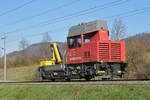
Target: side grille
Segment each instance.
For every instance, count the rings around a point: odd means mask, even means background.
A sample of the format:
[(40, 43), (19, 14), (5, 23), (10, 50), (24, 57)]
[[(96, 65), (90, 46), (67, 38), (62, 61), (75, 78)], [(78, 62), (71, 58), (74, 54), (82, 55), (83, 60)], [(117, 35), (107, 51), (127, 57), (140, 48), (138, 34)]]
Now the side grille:
[(100, 60), (105, 61), (109, 60), (109, 43), (100, 43), (99, 46), (99, 54)]
[(111, 43), (111, 60), (117, 62), (121, 60), (121, 52), (120, 47), (121, 49), (120, 43)]

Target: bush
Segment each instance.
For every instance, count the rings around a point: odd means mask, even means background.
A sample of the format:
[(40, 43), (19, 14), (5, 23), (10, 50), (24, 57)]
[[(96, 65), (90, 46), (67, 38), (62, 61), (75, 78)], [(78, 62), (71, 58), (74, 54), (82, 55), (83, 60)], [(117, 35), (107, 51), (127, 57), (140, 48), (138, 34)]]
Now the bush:
[(149, 51), (148, 41), (143, 39), (144, 40), (139, 41), (135, 40), (127, 40), (126, 43), (127, 59), (128, 64), (127, 73), (126, 77), (131, 78), (150, 78), (150, 63), (148, 62), (146, 62), (145, 57), (145, 53), (146, 55)]
[[(39, 63), (39, 59), (41, 58), (34, 56), (17, 56), (15, 57), (7, 58), (7, 66), (8, 68), (11, 67), (26, 66), (27, 66)], [(4, 62), (3, 58), (1, 58), (0, 63), (0, 68), (3, 68), (3, 63), (4, 65), (3, 60)]]

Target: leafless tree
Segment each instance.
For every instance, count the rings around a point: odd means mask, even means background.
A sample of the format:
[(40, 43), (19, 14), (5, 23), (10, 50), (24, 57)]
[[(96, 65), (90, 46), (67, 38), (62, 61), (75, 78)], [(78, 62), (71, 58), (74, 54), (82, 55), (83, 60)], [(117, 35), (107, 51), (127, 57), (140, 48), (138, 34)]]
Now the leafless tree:
[(25, 50), (29, 45), (28, 41), (24, 38), (22, 38), (22, 39), (19, 43), (19, 47), (21, 50)]
[(48, 32), (47, 32), (43, 34), (43, 42), (50, 42), (51, 40), (51, 38)]
[[(21, 55), (20, 55), (16, 57), (17, 62), (18, 63), (13, 65), (28, 65), (29, 64), (31, 60), (29, 59), (29, 55), (27, 55), (27, 49), (29, 45), (28, 41), (24, 38), (22, 38), (22, 39), (19, 43), (19, 47), (21, 51)], [(11, 62), (13, 62), (12, 58), (10, 61)]]
[(43, 35), (43, 39), (40, 46), (39, 51), (40, 54), (42, 59), (49, 59), (50, 57), (51, 49), (50, 44), (51, 38), (49, 34), (48, 33), (44, 33)]
[(62, 46), (62, 51), (63, 63), (66, 64), (67, 62), (67, 42), (64, 42)]
[(117, 19), (113, 22), (112, 26), (111, 35), (111, 40), (116, 41), (118, 41), (126, 36), (126, 27), (123, 23), (122, 20), (118, 19), (117, 21)]

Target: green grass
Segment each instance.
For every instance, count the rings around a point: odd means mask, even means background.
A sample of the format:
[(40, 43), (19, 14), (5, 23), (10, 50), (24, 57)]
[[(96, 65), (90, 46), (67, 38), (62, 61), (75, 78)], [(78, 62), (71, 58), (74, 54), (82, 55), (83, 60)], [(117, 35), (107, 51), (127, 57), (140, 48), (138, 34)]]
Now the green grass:
[[(10, 81), (30, 81), (34, 79), (35, 78), (38, 66), (39, 65), (34, 65), (30, 66), (21, 66), (13, 68), (8, 68), (7, 71), (7, 80)], [(0, 69), (0, 80), (3, 80), (3, 69)]]
[(95, 86), (97, 87), (91, 86), (38, 86), (40, 85), (32, 86), (11, 86), (1, 85), (0, 88), (0, 100), (150, 100), (150, 86), (148, 85), (140, 85), (142, 86), (130, 85), (112, 86)]

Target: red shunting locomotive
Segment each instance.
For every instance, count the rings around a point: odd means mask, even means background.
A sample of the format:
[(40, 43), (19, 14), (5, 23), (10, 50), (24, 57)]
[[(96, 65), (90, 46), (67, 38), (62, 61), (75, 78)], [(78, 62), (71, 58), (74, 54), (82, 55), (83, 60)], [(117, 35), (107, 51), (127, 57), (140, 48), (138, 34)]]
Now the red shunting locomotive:
[[(65, 64), (64, 65), (59, 56), (60, 52), (59, 54), (54, 52), (54, 57), (55, 55), (57, 56), (52, 58), (56, 58), (56, 59), (54, 63), (56, 63), (51, 66), (45, 64), (44, 66), (43, 63), (39, 69), (40, 74), (43, 79), (48, 79), (52, 80), (59, 79), (64, 79), (68, 80), (73, 79), (79, 79), (84, 78), (87, 80), (89, 80), (98, 76), (99, 76), (103, 79), (111, 79), (117, 77), (122, 77), (127, 66), (127, 64), (125, 58), (125, 42), (123, 41), (110, 41), (109, 38), (109, 33), (106, 21), (102, 20), (97, 20), (92, 22), (84, 23), (74, 26), (71, 27), (67, 38), (67, 63)], [(57, 51), (58, 46), (57, 48), (56, 46), (53, 51)], [(57, 58), (60, 59), (59, 63), (57, 62)], [(50, 61), (53, 62), (54, 60)]]
[(125, 53), (125, 42), (123, 41), (110, 41), (109, 38), (109, 32), (107, 26), (106, 21), (101, 20), (97, 20), (92, 22), (80, 24), (75, 26), (72, 26), (69, 31), (69, 33), (67, 39), (68, 48), (67, 49), (67, 66), (69, 66), (73, 69), (79, 68), (81, 72), (80, 73), (84, 74), (86, 73), (85, 77), (86, 79), (90, 79), (96, 76), (102, 76), (102, 78), (111, 78), (119, 76), (122, 77), (123, 74), (126, 66)]

